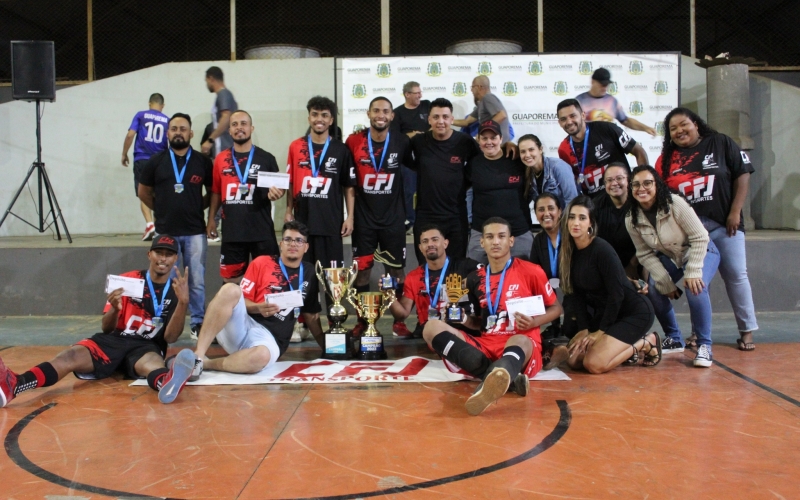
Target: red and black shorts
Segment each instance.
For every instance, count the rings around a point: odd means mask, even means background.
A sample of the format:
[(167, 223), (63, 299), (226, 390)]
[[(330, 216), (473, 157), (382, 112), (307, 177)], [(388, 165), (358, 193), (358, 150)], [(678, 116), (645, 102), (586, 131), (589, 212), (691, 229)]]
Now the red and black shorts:
[(244, 275), (250, 261), (260, 256), (267, 255), (277, 255), (281, 254), (274, 236), (270, 239), (254, 242), (222, 242), (220, 252), (220, 274), (223, 279), (234, 279)]
[(136, 338), (125, 338), (108, 334), (98, 333), (90, 338), (79, 341), (74, 345), (79, 345), (87, 348), (91, 355), (95, 371), (91, 373), (74, 373), (77, 378), (85, 380), (91, 380), (107, 378), (118, 371), (124, 374), (126, 378), (133, 379), (141, 378), (135, 371), (134, 367), (141, 357), (150, 352), (156, 353), (163, 359), (165, 354), (154, 341)]
[(391, 268), (404, 269), (406, 260), (406, 238), (404, 222), (397, 225), (379, 229), (355, 225), (352, 237), (353, 260), (358, 262), (358, 270), (371, 269), (375, 261)]
[[(507, 342), (511, 336), (507, 335), (484, 335), (477, 337), (462, 332), (466, 342), (481, 351), (489, 360), (493, 362), (499, 359), (503, 354)], [(542, 368), (542, 348), (538, 339), (531, 335), (526, 335), (531, 341), (533, 345), (532, 353), (530, 358), (523, 368), (521, 373), (524, 373), (530, 378), (534, 377)], [(461, 369), (446, 359), (442, 358), (447, 369), (452, 372), (467, 375), (471, 377), (472, 375)]]

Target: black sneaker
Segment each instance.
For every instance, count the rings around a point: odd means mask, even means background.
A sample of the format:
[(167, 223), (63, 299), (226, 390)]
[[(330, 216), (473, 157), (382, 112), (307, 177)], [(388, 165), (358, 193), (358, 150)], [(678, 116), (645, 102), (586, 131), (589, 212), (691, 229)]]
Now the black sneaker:
[(684, 352), (685, 348), (678, 342), (669, 337), (665, 337), (662, 341), (662, 354), (680, 353)]
[(503, 367), (499, 366), (495, 366), (476, 389), (472, 396), (466, 402), (465, 407), (469, 415), (476, 416), (483, 412), (488, 406), (496, 401), (506, 393), (510, 384), (510, 373)]
[(196, 340), (198, 339), (202, 326), (202, 322), (201, 324), (193, 325), (191, 326), (190, 335), (191, 339)]
[(522, 397), (528, 396), (529, 388), (529, 379), (525, 373), (518, 374), (510, 385), (508, 391), (517, 394)]

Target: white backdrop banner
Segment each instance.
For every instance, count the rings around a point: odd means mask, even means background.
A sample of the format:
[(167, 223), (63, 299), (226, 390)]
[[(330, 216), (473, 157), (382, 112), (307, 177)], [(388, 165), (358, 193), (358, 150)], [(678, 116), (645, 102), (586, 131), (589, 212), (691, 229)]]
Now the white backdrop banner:
[[(358, 58), (342, 58), (342, 128), (345, 136), (368, 125), (367, 106), (371, 99), (381, 95), (390, 99), (395, 107), (403, 103), (402, 86), (410, 80), (421, 84), (424, 99), (447, 98), (453, 103), (455, 118), (462, 118), (473, 110), (474, 104), (470, 88), (473, 77), (484, 75), (490, 79), (492, 92), (500, 98), (508, 113), (516, 139), (527, 133), (534, 133), (542, 140), (547, 156), (557, 156), (558, 145), (566, 135), (557, 123), (556, 108), (559, 102), (589, 90), (592, 72), (601, 67), (609, 69), (613, 82), (607, 91), (617, 98), (627, 115), (663, 133), (663, 120), (667, 112), (679, 105), (680, 75), (679, 53), (651, 54), (525, 54), (503, 55), (454, 55)], [(660, 153), (662, 137), (650, 137), (646, 132), (626, 130), (643, 145), (652, 165)]]

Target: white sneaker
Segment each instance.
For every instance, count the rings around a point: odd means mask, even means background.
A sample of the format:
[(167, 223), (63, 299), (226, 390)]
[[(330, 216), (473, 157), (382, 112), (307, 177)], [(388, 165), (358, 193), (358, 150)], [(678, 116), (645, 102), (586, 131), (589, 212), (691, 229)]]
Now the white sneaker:
[(696, 367), (711, 367), (713, 362), (712, 360), (712, 356), (709, 345), (699, 345), (698, 349), (697, 354), (692, 364)]
[(299, 323), (295, 323), (290, 341), (292, 343), (298, 343), (303, 341), (303, 329), (304, 331), (303, 325)]
[(142, 241), (150, 241), (154, 238), (155, 234), (155, 227), (153, 222), (149, 222), (145, 224), (147, 225), (146, 226), (143, 234)]

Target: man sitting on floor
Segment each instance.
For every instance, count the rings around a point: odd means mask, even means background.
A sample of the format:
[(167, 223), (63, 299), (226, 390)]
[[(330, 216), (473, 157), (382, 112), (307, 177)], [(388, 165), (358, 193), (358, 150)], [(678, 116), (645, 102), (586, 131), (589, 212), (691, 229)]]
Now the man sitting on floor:
[[(199, 336), (195, 353), (196, 358), (203, 361), (197, 364), (192, 379), (199, 377), (203, 369), (236, 373), (256, 373), (274, 364), (288, 347), (294, 325), (301, 313), (312, 334), (322, 347), (323, 339), (319, 316), (320, 309), (318, 282), (312, 263), (301, 261), (309, 246), (308, 242), (309, 232), (305, 225), (295, 220), (284, 224), (282, 238), (279, 243), (280, 256), (260, 256), (253, 260), (245, 273), (240, 285), (229, 283), (223, 286), (208, 306), (204, 323)], [(268, 299), (270, 294), (296, 291), (303, 306), (283, 308)], [(228, 355), (212, 359), (205, 357), (214, 337)]]
[[(514, 242), (509, 223), (500, 217), (492, 217), (483, 222), (481, 244), (488, 257), (489, 265), (472, 272), (467, 279), (468, 296), (474, 310), (480, 314), (466, 316), (463, 327), (481, 331), (481, 336), (473, 336), (440, 320), (430, 319), (423, 330), (423, 337), (431, 348), (441, 356), (449, 370), (465, 373), (483, 380), (465, 404), (469, 415), (478, 415), (487, 407), (504, 395), (509, 388), (521, 396), (527, 396), (528, 380), (541, 370), (542, 361), (540, 325), (549, 323), (561, 316), (562, 308), (541, 266), (510, 256)], [(543, 315), (529, 316), (517, 312), (510, 318), (506, 306), (508, 299), (541, 296), (545, 309)]]
[[(20, 393), (32, 389), (51, 386), (72, 371), (78, 379), (99, 380), (120, 372), (128, 378), (146, 378), (150, 387), (159, 392), (159, 400), (163, 403), (172, 403), (191, 374), (194, 364), (192, 352), (187, 349), (181, 351), (170, 369), (165, 368), (164, 359), (168, 344), (176, 342), (183, 331), (189, 298), (188, 283), (188, 268), (182, 275), (175, 266), (179, 246), (173, 237), (163, 234), (154, 239), (148, 254), (149, 269), (127, 272), (121, 276), (146, 280), (142, 299), (122, 296), (123, 288), (116, 289), (108, 295), (101, 323), (102, 332), (80, 341), (51, 360), (40, 364), (21, 374), (14, 373), (0, 360), (0, 407), (4, 407)], [(174, 267), (175, 275), (170, 277)]]

